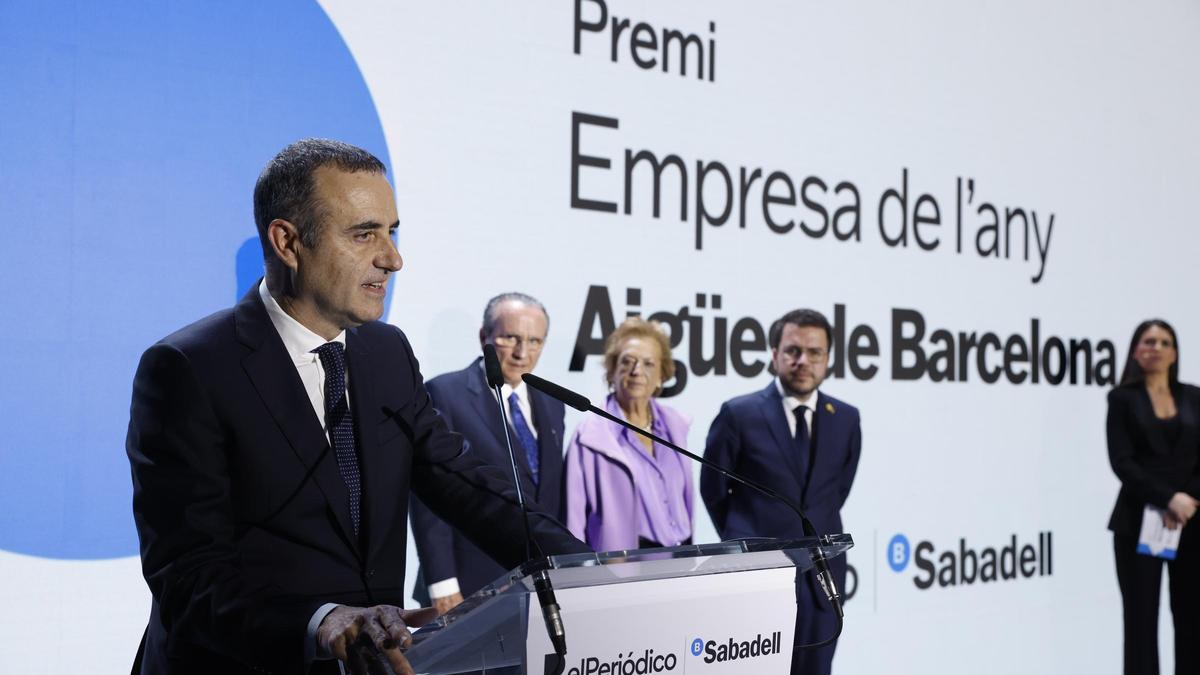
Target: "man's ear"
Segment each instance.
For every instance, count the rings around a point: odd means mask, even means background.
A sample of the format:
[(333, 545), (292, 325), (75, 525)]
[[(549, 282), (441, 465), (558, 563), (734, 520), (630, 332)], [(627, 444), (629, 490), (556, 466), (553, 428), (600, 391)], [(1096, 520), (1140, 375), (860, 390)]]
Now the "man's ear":
[(484, 329), (482, 327), (479, 332), (479, 338), (481, 349), (487, 342), (487, 336)]
[(294, 224), (289, 221), (281, 219), (275, 219), (267, 227), (267, 238), (276, 257), (288, 268), (294, 272), (299, 266), (298, 256), (298, 248), (302, 246), (298, 230)]

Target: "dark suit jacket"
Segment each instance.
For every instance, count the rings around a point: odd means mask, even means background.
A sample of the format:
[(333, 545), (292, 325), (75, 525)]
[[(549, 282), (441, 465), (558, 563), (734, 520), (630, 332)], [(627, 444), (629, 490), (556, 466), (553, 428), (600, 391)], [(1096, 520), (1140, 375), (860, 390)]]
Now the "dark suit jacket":
[(1165, 509), (1172, 496), (1180, 490), (1200, 499), (1200, 388), (1180, 383), (1173, 391), (1179, 418), (1180, 432), (1175, 444), (1169, 444), (1163, 436), (1153, 431), (1155, 416), (1148, 393), (1141, 384), (1116, 388), (1108, 394), (1107, 440), (1110, 463), (1122, 485), (1108, 527), (1118, 534), (1137, 536), (1140, 531), (1144, 508), (1148, 504)]
[[(326, 437), (296, 371), (254, 287), (234, 308), (214, 314), (162, 340), (144, 353), (135, 378), (127, 445), (134, 485), (134, 515), (140, 539), (143, 570), (154, 599), (143, 647), (142, 673), (243, 672), (301, 672), (308, 622), (324, 602), (363, 606), (382, 603), (403, 606), (407, 505), (410, 490), (509, 566), (524, 559), (523, 534), (511, 481), (464, 452), (460, 436), (450, 433), (433, 408), (406, 337), (394, 326), (373, 322), (348, 331), (346, 354), (364, 487), (362, 538), (352, 535), (345, 486)], [(533, 518), (534, 532), (548, 551), (587, 551), (550, 517)]]
[[(434, 405), (450, 428), (467, 439), (470, 453), (499, 468), (511, 479), (511, 463), (505, 442), (503, 424), (494, 394), (488, 389), (481, 359), (477, 359), (465, 369), (441, 375), (428, 381), (428, 389)], [(508, 569), (483, 552), (467, 537), (430, 511), (419, 498), (414, 497), (411, 506), (413, 532), (425, 582), (435, 582), (456, 576), (463, 596), (467, 596), (496, 579)], [(509, 430), (522, 481), (522, 491), (526, 499), (535, 501), (543, 511), (560, 519), (562, 514), (564, 407), (561, 403), (529, 387), (529, 400), (539, 445), (539, 483), (534, 485), (524, 451), (510, 425)], [(425, 588), (417, 588), (416, 595), (421, 599), (425, 593)]]
[[(800, 505), (820, 535), (843, 532), (840, 511), (851, 489), (860, 456), (861, 444), (860, 416), (856, 408), (818, 391), (809, 461), (799, 459), (776, 385), (773, 380), (764, 390), (726, 401), (711, 425), (704, 453), (706, 459), (770, 488)], [(803, 526), (794, 512), (784, 505), (708, 469), (701, 469), (700, 492), (718, 533), (724, 540), (745, 537), (803, 538)], [(830, 561), (838, 585), (844, 588), (846, 564), (844, 555)]]

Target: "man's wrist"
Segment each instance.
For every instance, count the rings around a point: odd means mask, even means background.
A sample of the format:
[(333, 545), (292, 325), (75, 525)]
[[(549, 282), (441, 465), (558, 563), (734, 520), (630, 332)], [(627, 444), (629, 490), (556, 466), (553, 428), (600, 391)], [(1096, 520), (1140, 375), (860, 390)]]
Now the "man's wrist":
[(313, 613), (307, 626), (307, 637), (305, 644), (304, 664), (306, 669), (315, 660), (325, 660), (333, 657), (329, 654), (322, 654), (318, 644), (318, 629), (327, 615), (340, 605), (333, 603), (326, 603), (320, 607)]

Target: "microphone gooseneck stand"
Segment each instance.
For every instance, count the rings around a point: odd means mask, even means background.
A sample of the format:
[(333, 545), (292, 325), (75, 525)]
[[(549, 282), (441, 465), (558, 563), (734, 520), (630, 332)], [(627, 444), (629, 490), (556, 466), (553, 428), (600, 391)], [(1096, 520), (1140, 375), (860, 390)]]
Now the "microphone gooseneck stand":
[[(592, 405), (589, 399), (573, 391), (527, 372), (521, 377), (525, 383), (577, 410), (596, 414), (638, 434), (652, 440), (766, 496), (785, 504), (799, 517), (806, 536), (820, 539), (814, 527), (799, 506), (772, 489), (727, 470), (713, 462), (680, 447), (650, 432), (635, 426), (601, 408)], [(794, 649), (816, 649), (833, 643), (841, 634), (844, 622), (844, 616), (840, 594), (832, 577), (824, 552), (819, 545), (812, 559), (819, 583), (836, 615), (837, 626), (833, 636), (815, 643), (794, 645)]]
[[(501, 388), (504, 382), (502, 371), (493, 344), (484, 344), (483, 349), (485, 374), (488, 386), (494, 391), (506, 446), (511, 465), (512, 474), (519, 504), (522, 512), (522, 518), (525, 534), (526, 560), (532, 560), (532, 547), (537, 546), (531, 534), (528, 512), (522, 489), (522, 484), (517, 463), (508, 431), (509, 427), (503, 404)], [(538, 545), (539, 555), (543, 554)]]
[[(546, 557), (538, 542), (532, 536), (527, 505), (524, 498), (518, 465), (511, 441), (507, 416), (504, 409), (502, 396), (503, 376), (494, 345), (486, 343), (483, 347), (484, 368), (488, 386), (494, 390), (518, 499), (521, 510), (525, 534), (526, 561), (534, 560), (532, 552), (535, 547), (540, 558)], [(554, 648), (558, 663), (547, 670), (555, 675), (561, 675), (566, 665), (565, 656), (567, 652), (564, 628), (559, 607), (547, 569), (543, 568), (533, 573), (534, 587), (541, 607), (549, 638)]]

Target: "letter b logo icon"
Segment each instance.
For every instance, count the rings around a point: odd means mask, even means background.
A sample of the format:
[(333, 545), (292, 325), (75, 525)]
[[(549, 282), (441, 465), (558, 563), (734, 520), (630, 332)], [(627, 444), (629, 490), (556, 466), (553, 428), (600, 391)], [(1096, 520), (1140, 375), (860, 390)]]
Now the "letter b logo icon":
[(703, 649), (703, 641), (699, 638), (697, 638), (692, 641), (690, 649), (692, 655), (698, 656), (702, 653)]
[(906, 537), (902, 534), (896, 534), (889, 542), (886, 555), (888, 559), (888, 563), (892, 570), (896, 572), (902, 572), (906, 567), (910, 557), (910, 544)]

